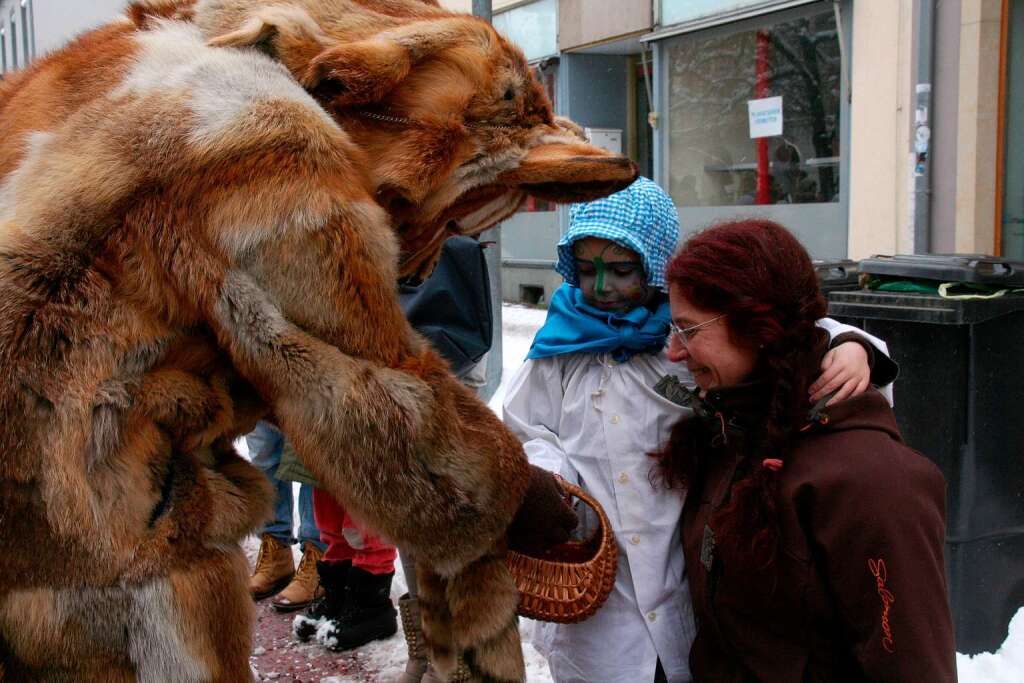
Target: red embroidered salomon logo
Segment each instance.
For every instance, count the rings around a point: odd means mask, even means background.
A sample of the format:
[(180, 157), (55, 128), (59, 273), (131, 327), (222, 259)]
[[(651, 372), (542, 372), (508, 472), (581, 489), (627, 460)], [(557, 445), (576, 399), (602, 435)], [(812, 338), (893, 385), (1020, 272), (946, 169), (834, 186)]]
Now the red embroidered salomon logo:
[(882, 643), (883, 648), (890, 653), (894, 653), (896, 648), (889, 617), (891, 607), (895, 600), (894, 594), (886, 588), (887, 568), (884, 559), (872, 560), (868, 559), (868, 565), (869, 571), (876, 580), (877, 591), (882, 603), (882, 609), (881, 624), (884, 636)]

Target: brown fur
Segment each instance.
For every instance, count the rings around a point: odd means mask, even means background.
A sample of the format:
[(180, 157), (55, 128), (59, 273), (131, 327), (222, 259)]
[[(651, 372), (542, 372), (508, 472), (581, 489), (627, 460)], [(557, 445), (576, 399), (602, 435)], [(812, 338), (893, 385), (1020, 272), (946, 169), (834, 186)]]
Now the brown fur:
[[(369, 526), (416, 553), (426, 596), (424, 616), (434, 653), (442, 666), (463, 651), (480, 678), (522, 680), (513, 586), (501, 560), (505, 530), (526, 488), (526, 463), (519, 443), (408, 326), (396, 302), (397, 277), (428, 272), (446, 234), (479, 232), (510, 214), (530, 191), (558, 200), (594, 197), (632, 182), (633, 165), (582, 143), (567, 124), (558, 123), (519, 53), (484, 23), (414, 0), (151, 0), (132, 4), (126, 18), (86, 35), (0, 85), (0, 440), (0, 672), (10, 680), (247, 681), (252, 611), (237, 541), (266, 519), (271, 494), (264, 476), (237, 456), (230, 443), (263, 416), (273, 417), (322, 484)], [(376, 111), (407, 123), (368, 117)]]

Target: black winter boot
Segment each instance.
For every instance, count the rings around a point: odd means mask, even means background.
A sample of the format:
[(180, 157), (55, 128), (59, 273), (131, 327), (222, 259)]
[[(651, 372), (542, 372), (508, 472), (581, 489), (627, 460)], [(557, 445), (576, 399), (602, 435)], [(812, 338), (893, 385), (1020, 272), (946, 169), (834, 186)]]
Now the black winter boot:
[(319, 585), (324, 591), (322, 597), (317, 598), (303, 613), (294, 617), (292, 629), (294, 635), (299, 641), (309, 641), (326, 621), (340, 619), (347, 607), (347, 587), (351, 570), (351, 561), (337, 562), (328, 562), (318, 561), (316, 565), (319, 579)]
[(397, 632), (397, 620), (396, 611), (390, 599), (390, 591), (394, 572), (382, 575), (371, 574), (357, 567), (352, 567), (348, 576), (346, 608), (338, 619), (324, 621), (317, 631), (317, 641), (326, 648), (336, 652), (357, 648), (372, 641), (389, 637)]

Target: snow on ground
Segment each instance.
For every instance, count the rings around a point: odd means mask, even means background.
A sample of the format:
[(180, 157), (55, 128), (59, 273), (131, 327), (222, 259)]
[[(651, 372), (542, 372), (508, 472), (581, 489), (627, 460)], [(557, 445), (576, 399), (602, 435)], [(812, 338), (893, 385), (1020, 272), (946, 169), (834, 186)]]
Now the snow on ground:
[[(957, 654), (959, 683), (1019, 683), (1024, 680), (1024, 606), (1010, 622), (1008, 638), (996, 652), (972, 656)], [(524, 360), (536, 331), (543, 323), (546, 315), (545, 310), (506, 304), (503, 308), (503, 382), (488, 404), (500, 415), (502, 402), (508, 381)], [(354, 683), (368, 680), (385, 682), (395, 680), (404, 669), (407, 654), (405, 640), (399, 622), (399, 633), (389, 639), (376, 642), (359, 649), (357, 653), (336, 655), (350, 658), (357, 663), (352, 674), (334, 675), (318, 679), (320, 683)], [(552, 681), (545, 659), (528, 643), (532, 622), (524, 619), (521, 623), (527, 669), (527, 680), (531, 683), (546, 683)], [(392, 589), (392, 596), (396, 604), (398, 599), (408, 588), (399, 563)], [(259, 540), (252, 538), (245, 543), (250, 562), (254, 561)], [(262, 673), (260, 680), (289, 680), (278, 675), (271, 679)], [(238, 446), (243, 455), (248, 455), (243, 440), (239, 440)], [(262, 655), (260, 643), (256, 642), (258, 655)]]
[(503, 366), (502, 383), (489, 401), (490, 406), (500, 417), (502, 404), (508, 382), (524, 361), (529, 350), (536, 332), (544, 322), (547, 313), (546, 309), (531, 308), (523, 306), (504, 304), (502, 312), (502, 344)]

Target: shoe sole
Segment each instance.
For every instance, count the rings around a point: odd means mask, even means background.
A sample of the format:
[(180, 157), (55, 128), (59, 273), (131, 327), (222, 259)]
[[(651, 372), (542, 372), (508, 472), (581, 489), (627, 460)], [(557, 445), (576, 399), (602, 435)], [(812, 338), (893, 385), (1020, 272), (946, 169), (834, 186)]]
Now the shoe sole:
[(372, 642), (389, 638), (397, 633), (397, 625), (393, 628), (389, 625), (369, 633), (357, 641), (339, 642), (336, 635), (330, 638), (336, 641), (332, 646), (322, 641), (318, 632), (317, 634), (317, 642), (321, 644), (324, 648), (332, 652), (343, 652), (359, 648)]
[(271, 586), (271, 588), (266, 591), (252, 594), (253, 601), (259, 601), (275, 595), (284, 589), (292, 581), (292, 576), (287, 576), (289, 577), (283, 578)]
[(282, 604), (275, 602), (271, 602), (271, 606), (277, 613), (289, 613), (298, 611), (307, 607), (312, 603), (312, 600), (307, 602)]

